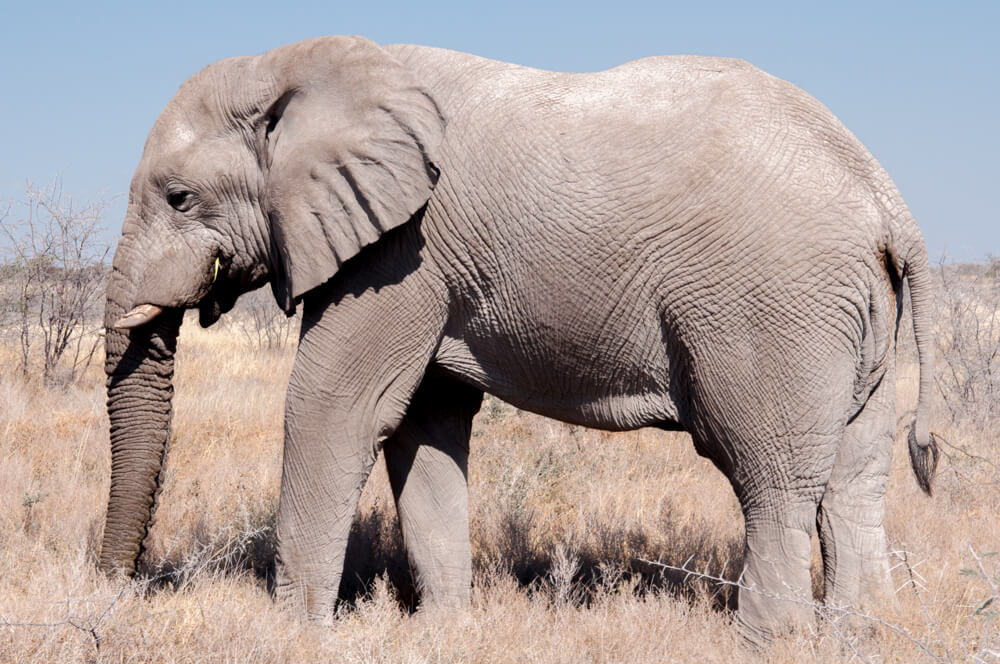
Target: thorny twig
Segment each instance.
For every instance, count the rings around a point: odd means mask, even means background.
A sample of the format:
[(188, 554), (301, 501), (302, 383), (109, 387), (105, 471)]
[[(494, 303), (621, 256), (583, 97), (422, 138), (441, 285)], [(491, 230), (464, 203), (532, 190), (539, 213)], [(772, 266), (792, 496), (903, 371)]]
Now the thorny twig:
[[(932, 617), (928, 608), (925, 603), (919, 590), (926, 590), (925, 579), (915, 570), (918, 564), (911, 566), (908, 559), (908, 554), (905, 550), (892, 552), (889, 554), (896, 557), (907, 572), (908, 581), (895, 591), (898, 593), (904, 587), (908, 585), (912, 588), (914, 594), (920, 605), (926, 621), (933, 628), (934, 633), (949, 659), (952, 660), (953, 656), (947, 647), (937, 627), (937, 623)], [(889, 570), (895, 569), (898, 565)]]
[(80, 603), (93, 600), (75, 600), (68, 598), (59, 601), (67, 603), (66, 615), (62, 620), (42, 622), (12, 622), (0, 614), (0, 628), (50, 628), (68, 626), (75, 628), (89, 635), (93, 640), (96, 650), (100, 651), (101, 639), (98, 629), (105, 618), (110, 614), (112, 610), (124, 596), (134, 589), (134, 586), (130, 585), (121, 589), (95, 620), (89, 617), (81, 618), (70, 613), (70, 606), (74, 603)]
[(234, 567), (248, 542), (269, 530), (269, 526), (260, 526), (241, 532), (238, 537), (228, 539), (219, 546), (219, 538), (201, 544), (193, 555), (179, 565), (125, 585), (111, 600), (96, 618), (76, 616), (71, 613), (71, 605), (98, 602), (95, 598), (79, 599), (66, 598), (52, 603), (66, 604), (65, 618), (57, 621), (12, 621), (0, 613), (0, 628), (52, 628), (69, 626), (88, 634), (93, 640), (96, 650), (100, 651), (102, 640), (98, 629), (122, 598), (131, 593), (142, 596), (151, 588), (162, 582), (170, 582), (178, 586), (186, 585), (201, 572), (216, 570), (226, 570)]
[(912, 643), (936, 662), (945, 662), (924, 643), (903, 628), (878, 617), (850, 608), (823, 604), (797, 597), (771, 593), (756, 587), (747, 586), (741, 577), (734, 581), (689, 568), (691, 557), (680, 567), (657, 561), (639, 558), (643, 562), (668, 570), (685, 573), (685, 582), (692, 577), (735, 588), (741, 591), (750, 592), (772, 599), (798, 604), (812, 608), (829, 622), (840, 635), (840, 630), (836, 626), (836, 619), (847, 617), (856, 617), (884, 627), (898, 634)]
[(1000, 581), (991, 576), (985, 568), (981, 555), (976, 552), (970, 544), (969, 546), (970, 552), (978, 568), (978, 572), (977, 577), (985, 581), (991, 590), (991, 596), (981, 603), (976, 610), (977, 614), (981, 613), (992, 604), (1000, 599)]
[(1000, 475), (1000, 466), (988, 458), (973, 454), (969, 452), (965, 449), (950, 442), (938, 433), (935, 432), (934, 435), (936, 440), (942, 443), (949, 448), (977, 462), (985, 463), (989, 466)]

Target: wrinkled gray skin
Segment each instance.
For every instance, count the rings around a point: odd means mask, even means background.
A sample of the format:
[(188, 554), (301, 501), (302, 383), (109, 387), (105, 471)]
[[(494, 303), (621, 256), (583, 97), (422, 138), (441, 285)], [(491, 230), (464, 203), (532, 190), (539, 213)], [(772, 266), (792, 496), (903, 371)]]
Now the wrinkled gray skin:
[(374, 460), (384, 450), (411, 564), (425, 603), (459, 606), (469, 603), (471, 578), (467, 498), (467, 463), (471, 421), (485, 392), (544, 416), (611, 431), (650, 426), (690, 431), (697, 449), (726, 473), (741, 503), (746, 523), (745, 583), (766, 593), (741, 592), (738, 618), (751, 639), (810, 616), (808, 608), (773, 597), (810, 598), (810, 535), (819, 526), (827, 603), (851, 603), (887, 583), (884, 501), (894, 432), (894, 340), (903, 283), (909, 284), (920, 365), (919, 404), (909, 440), (917, 480), (929, 492), (937, 451), (927, 423), (932, 367), (928, 265), (921, 235), (892, 181), (861, 144), (822, 105), (798, 89), (739, 61), (685, 56), (644, 59), (593, 75), (545, 72), (427, 47), (376, 45), (360, 38), (312, 40), (211, 65), (184, 84), (154, 126), (136, 174), (107, 297), (107, 364), (113, 471), (100, 566), (109, 573), (133, 572), (152, 518), (168, 441), (174, 351), (183, 308), (199, 307), (203, 326), (213, 323), (243, 293), (268, 281), (285, 311), (304, 310), (301, 338), (287, 396), (276, 593), (317, 618), (332, 613), (352, 518)]

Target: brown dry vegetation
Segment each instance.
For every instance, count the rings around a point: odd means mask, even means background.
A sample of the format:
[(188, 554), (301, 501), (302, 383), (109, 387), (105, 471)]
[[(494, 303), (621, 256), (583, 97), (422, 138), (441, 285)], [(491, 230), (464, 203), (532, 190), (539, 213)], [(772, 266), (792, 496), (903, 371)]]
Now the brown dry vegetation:
[[(92, 366), (80, 384), (57, 390), (3, 372), (0, 388), (0, 662), (309, 662), (419, 662), (902, 661), (1000, 661), (1000, 619), (979, 606), (996, 593), (998, 561), (985, 553), (1000, 549), (1000, 486), (993, 409), (977, 408), (975, 418), (937, 406), (932, 426), (947, 442), (933, 499), (921, 494), (910, 472), (902, 431), (897, 441), (888, 497), (887, 530), (900, 562), (893, 571), (897, 597), (869, 609), (872, 618), (825, 613), (814, 633), (784, 636), (763, 652), (746, 648), (731, 625), (730, 588), (642, 561), (660, 561), (736, 581), (741, 562), (742, 518), (725, 478), (695, 453), (686, 435), (649, 430), (612, 434), (570, 426), (521, 412), (488, 397), (474, 425), (470, 480), (475, 586), (472, 610), (454, 613), (413, 610), (413, 595), (384, 468), (376, 466), (353, 530), (339, 613), (328, 625), (313, 625), (272, 602), (266, 589), (273, 556), (272, 529), (279, 482), (283, 398), (293, 350), (254, 351), (234, 327), (205, 331), (189, 320), (179, 342), (174, 427), (165, 486), (142, 576), (137, 582), (108, 581), (94, 567), (110, 475), (103, 373)], [(899, 416), (916, 401), (916, 366), (902, 351), (898, 375)], [(942, 323), (942, 354), (957, 343), (946, 319)], [(14, 346), (0, 346), (0, 367), (14, 367)], [(939, 402), (955, 390), (940, 382)], [(961, 571), (981, 565), (986, 577)], [(814, 586), (819, 597), (820, 572), (814, 571)]]

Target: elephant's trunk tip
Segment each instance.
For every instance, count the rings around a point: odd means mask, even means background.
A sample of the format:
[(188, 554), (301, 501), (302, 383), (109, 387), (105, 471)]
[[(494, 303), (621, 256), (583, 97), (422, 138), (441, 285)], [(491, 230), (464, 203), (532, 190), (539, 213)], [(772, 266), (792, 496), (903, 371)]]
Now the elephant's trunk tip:
[(915, 422), (908, 433), (908, 443), (911, 465), (919, 486), (927, 495), (932, 495), (932, 484), (939, 460), (939, 451), (936, 439), (933, 433), (928, 432), (918, 438), (916, 433), (917, 427)]
[(115, 322), (113, 327), (120, 330), (135, 328), (147, 324), (163, 312), (163, 308), (152, 304), (143, 304), (135, 307)]
[(136, 566), (134, 563), (130, 567), (123, 562), (109, 558), (105, 559), (103, 550), (98, 565), (98, 570), (102, 573), (109, 579), (114, 580), (129, 579), (134, 575)]

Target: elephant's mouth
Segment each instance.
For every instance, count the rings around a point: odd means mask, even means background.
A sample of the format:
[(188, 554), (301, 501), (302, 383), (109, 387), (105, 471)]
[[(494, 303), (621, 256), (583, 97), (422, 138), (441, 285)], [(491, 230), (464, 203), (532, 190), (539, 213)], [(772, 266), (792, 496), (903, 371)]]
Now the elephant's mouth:
[(199, 323), (203, 328), (207, 328), (217, 322), (222, 315), (232, 309), (236, 300), (235, 296), (230, 297), (227, 295), (219, 296), (211, 293), (198, 305), (199, 315)]
[(203, 299), (197, 305), (199, 312), (199, 323), (203, 328), (207, 328), (217, 322), (222, 315), (233, 308), (240, 292), (232, 281), (226, 278), (225, 273), (217, 273), (217, 278), (212, 284), (210, 289)]

